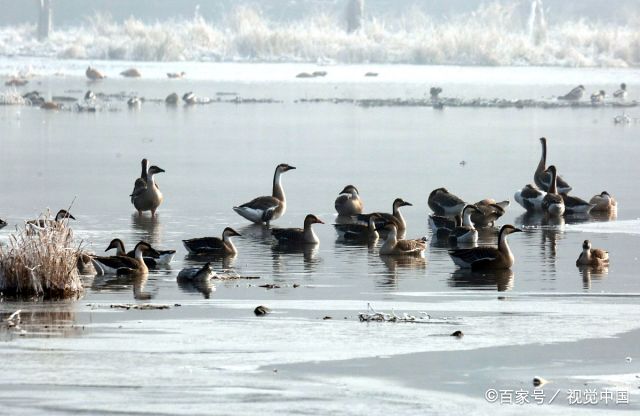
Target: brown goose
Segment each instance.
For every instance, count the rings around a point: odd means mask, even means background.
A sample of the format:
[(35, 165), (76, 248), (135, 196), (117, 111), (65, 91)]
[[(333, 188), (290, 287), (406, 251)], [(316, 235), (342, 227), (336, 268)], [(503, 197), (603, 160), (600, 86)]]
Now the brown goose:
[(542, 207), (545, 212), (551, 215), (560, 216), (564, 214), (565, 210), (565, 205), (563, 199), (557, 192), (556, 184), (557, 176), (556, 169), (554, 165), (550, 165), (546, 171), (551, 174), (551, 185), (549, 189), (547, 194), (543, 197)]
[(237, 250), (231, 239), (233, 236), (240, 236), (240, 234), (230, 227), (226, 227), (222, 233), (222, 238), (214, 237), (206, 237), (183, 240), (183, 243), (189, 254), (206, 254), (229, 255), (233, 255), (237, 254)]
[(625, 83), (621, 83), (620, 85), (620, 89), (616, 90), (613, 94), (613, 97), (617, 99), (622, 100), (626, 99), (627, 93), (627, 87)]
[(579, 85), (571, 90), (570, 92), (565, 95), (561, 96), (558, 97), (559, 100), (562, 100), (577, 101), (581, 99), (585, 91), (585, 87), (583, 85)]
[(363, 204), (359, 196), (359, 193), (356, 187), (352, 185), (347, 185), (341, 192), (335, 201), (334, 205), (338, 215), (343, 216), (351, 216), (361, 214), (363, 210)]
[(529, 212), (540, 211), (542, 210), (542, 201), (544, 197), (545, 193), (532, 184), (528, 184), (524, 187), (518, 191), (514, 194), (514, 199), (524, 208)]
[(138, 194), (146, 189), (147, 184), (148, 166), (148, 161), (145, 157), (141, 162), (141, 173), (140, 177), (136, 179), (134, 183), (134, 187), (131, 196), (131, 203), (135, 202), (133, 196)]
[(98, 80), (106, 78), (107, 77), (98, 70), (90, 66), (85, 70), (86, 77), (90, 79), (91, 80)]
[(384, 242), (380, 248), (379, 253), (381, 255), (422, 255), (426, 248), (426, 239), (416, 239), (410, 240), (398, 239), (398, 230), (394, 224), (388, 224), (383, 227), (386, 232), (386, 237)]
[(507, 237), (509, 234), (523, 231), (508, 224), (502, 226), (499, 233), (498, 240), (498, 247), (488, 247), (488, 246), (463, 249), (450, 250), (449, 253), (455, 264), (462, 268), (470, 268), (473, 270), (491, 270), (510, 269), (514, 262), (514, 257), (507, 243)]
[(572, 196), (565, 193), (560, 193), (560, 195), (563, 200), (565, 207), (565, 214), (585, 214), (590, 212), (595, 205), (588, 202), (578, 197)]
[(592, 197), (589, 203), (595, 205), (590, 212), (611, 212), (617, 210), (617, 201), (606, 191), (604, 191), (599, 194)]
[(601, 267), (605, 266), (609, 264), (609, 257), (608, 252), (601, 249), (596, 249), (592, 248), (590, 240), (584, 240), (582, 248), (584, 249), (579, 256), (576, 262), (576, 266), (588, 266)]
[(41, 228), (49, 227), (61, 222), (65, 219), (71, 219), (75, 220), (75, 217), (65, 210), (61, 208), (58, 212), (53, 220), (49, 219), (37, 219), (26, 221), (26, 224), (32, 227)]
[(134, 186), (134, 190), (131, 195), (131, 201), (141, 216), (143, 211), (151, 211), (152, 217), (154, 217), (157, 209), (163, 201), (163, 196), (159, 188), (155, 182), (154, 175), (155, 175), (166, 171), (154, 165), (149, 168), (144, 186), (142, 187), (142, 181), (136, 180), (136, 184)]
[(149, 252), (155, 255), (157, 253), (148, 243), (141, 241), (136, 246), (134, 250), (135, 257), (133, 258), (126, 256), (116, 256), (102, 257), (96, 256), (92, 257), (92, 262), (96, 270), (100, 274), (115, 274), (120, 275), (143, 274), (148, 274), (148, 268), (144, 261), (143, 256), (144, 252)]
[[(147, 267), (156, 267), (159, 265), (165, 265), (169, 264), (175, 255), (176, 250), (159, 250), (153, 249), (153, 251), (143, 251), (143, 258)], [(127, 256), (133, 258), (135, 257), (135, 251), (133, 250), (127, 252), (123, 242), (121, 239), (116, 238), (111, 241), (109, 245), (105, 250), (105, 252), (116, 248), (116, 256)]]
[(138, 69), (134, 68), (130, 68), (126, 70), (121, 72), (120, 73), (121, 76), (126, 77), (136, 78), (141, 77), (141, 74)]
[(380, 228), (386, 232), (383, 227), (388, 223), (394, 224), (400, 233), (404, 232), (406, 228), (406, 223), (399, 209), (404, 206), (412, 206), (412, 204), (400, 198), (396, 198), (392, 205), (392, 213), (384, 213), (378, 212), (367, 214), (360, 214), (357, 216), (357, 220), (365, 224), (369, 224), (369, 218), (373, 215), (377, 216), (375, 222), (377, 228)]
[(249, 202), (233, 208), (234, 211), (243, 217), (255, 223), (266, 223), (267, 225), (273, 220), (280, 218), (286, 212), (286, 200), (284, 191), (281, 182), (281, 174), (288, 171), (296, 168), (285, 163), (276, 166), (273, 181), (273, 188), (271, 196), (263, 196), (256, 198)]
[(312, 224), (323, 224), (325, 223), (311, 213), (305, 217), (303, 228), (280, 228), (271, 230), (273, 236), (279, 243), (284, 245), (311, 244), (318, 244), (319, 240), (312, 228)]
[(448, 217), (441, 216), (435, 215), (429, 215), (428, 222), (433, 234), (438, 239), (443, 239), (448, 238), (452, 231), (458, 226), (462, 226), (462, 216), (459, 214), (452, 219)]
[(474, 226), (473, 219), (474, 213), (482, 213), (476, 205), (466, 205), (462, 212), (462, 224), (459, 225), (452, 229), (449, 235), (449, 240), (451, 244), (462, 243), (476, 243), (478, 239), (478, 232)]
[(374, 214), (369, 217), (369, 221), (367, 225), (358, 222), (352, 223), (334, 224), (338, 237), (346, 241), (375, 241), (380, 237), (376, 229), (375, 220), (380, 217)]
[(435, 189), (431, 192), (428, 198), (428, 205), (436, 215), (452, 217), (458, 214), (460, 214), (465, 205), (466, 205), (464, 201), (455, 195), (449, 192), (445, 187)]
[[(548, 193), (551, 183), (551, 175), (547, 173), (546, 166), (547, 144), (545, 137), (541, 137), (540, 140), (542, 147), (542, 155), (536, 170), (534, 174), (534, 181), (537, 186), (542, 190)], [(572, 189), (562, 178), (558, 176), (556, 185), (559, 192), (569, 193)]]
[(511, 203), (507, 200), (496, 203), (495, 199), (487, 198), (476, 203), (475, 205), (478, 210), (473, 212), (472, 211), (471, 220), (476, 227), (484, 227), (493, 226), (500, 217), (504, 215), (506, 209)]

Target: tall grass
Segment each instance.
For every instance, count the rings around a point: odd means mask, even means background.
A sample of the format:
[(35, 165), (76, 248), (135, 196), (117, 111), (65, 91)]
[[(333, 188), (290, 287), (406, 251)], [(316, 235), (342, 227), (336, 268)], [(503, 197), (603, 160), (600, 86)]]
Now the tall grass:
[(72, 230), (67, 226), (67, 220), (56, 222), (45, 218), (49, 224), (43, 228), (33, 229), (29, 224), (17, 228), (15, 233), (10, 234), (7, 246), (0, 246), (0, 291), (5, 295), (23, 297), (30, 297), (35, 296), (47, 299), (73, 297), (79, 295), (83, 289), (76, 265), (81, 252), (79, 244), (75, 243)]

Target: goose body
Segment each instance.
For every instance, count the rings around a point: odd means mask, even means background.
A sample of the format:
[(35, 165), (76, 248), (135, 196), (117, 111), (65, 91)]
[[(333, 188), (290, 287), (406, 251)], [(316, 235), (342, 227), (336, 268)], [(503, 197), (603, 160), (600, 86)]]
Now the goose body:
[(136, 96), (132, 97), (127, 100), (127, 105), (131, 108), (135, 108), (140, 107), (142, 103), (142, 99)]
[(188, 92), (184, 94), (182, 98), (185, 103), (185, 104), (190, 105), (196, 104), (197, 102), (197, 98), (193, 92)]
[(493, 226), (500, 217), (504, 215), (506, 208), (511, 204), (508, 200), (497, 202), (493, 199), (489, 198), (480, 201), (475, 204), (476, 210), (471, 213), (471, 222), (478, 227), (484, 227)]
[(65, 210), (61, 208), (56, 215), (53, 220), (49, 219), (37, 219), (26, 221), (27, 225), (33, 228), (44, 228), (54, 226), (59, 223), (66, 219), (71, 219), (75, 220), (75, 218), (72, 214)]
[(529, 212), (542, 211), (542, 204), (544, 197), (546, 193), (542, 191), (532, 184), (528, 184), (520, 190), (514, 194), (514, 199), (524, 208)]
[(338, 196), (335, 201), (334, 206), (339, 216), (352, 216), (363, 213), (363, 205), (356, 187), (352, 185), (347, 185)]
[(579, 85), (571, 90), (570, 92), (565, 95), (559, 97), (557, 98), (561, 100), (576, 101), (580, 100), (582, 98), (585, 91), (585, 87), (583, 85)]
[(157, 209), (163, 201), (163, 196), (153, 177), (158, 173), (166, 172), (164, 170), (154, 165), (149, 168), (144, 181), (140, 180), (141, 178), (136, 179), (133, 192), (130, 196), (134, 206), (140, 215), (145, 211), (151, 211), (152, 217), (154, 217)]
[(486, 246), (463, 249), (450, 250), (449, 253), (455, 264), (461, 268), (469, 268), (473, 270), (498, 270), (511, 268), (515, 260), (513, 255), (507, 242), (507, 237), (509, 234), (523, 231), (508, 224), (503, 226), (500, 230), (498, 238), (498, 248)]
[(437, 188), (431, 192), (428, 198), (428, 205), (436, 215), (453, 217), (457, 214), (460, 214), (465, 205), (466, 205), (464, 201), (455, 195), (450, 193), (446, 188)]
[(377, 217), (373, 215), (369, 217), (369, 221), (367, 225), (358, 222), (354, 223), (334, 224), (337, 233), (340, 238), (346, 241), (376, 241), (379, 237), (376, 227), (375, 221)]
[(180, 271), (177, 277), (178, 280), (199, 281), (203, 281), (212, 279), (216, 275), (211, 266), (211, 262), (207, 262), (203, 267), (194, 267), (186, 268)]
[(84, 98), (84, 100), (87, 101), (94, 101), (97, 99), (96, 95), (93, 91), (89, 90), (85, 93)]
[(462, 225), (462, 219), (461, 215), (457, 215), (452, 219), (448, 217), (441, 216), (435, 215), (429, 215), (428, 222), (433, 234), (437, 239), (441, 239), (448, 238), (455, 228)]
[(0, 220), (0, 229), (6, 226), (7, 224), (7, 222), (1, 219)]
[(613, 97), (619, 100), (625, 100), (627, 96), (627, 88), (625, 83), (621, 83), (620, 85), (620, 89), (616, 90), (613, 94)]
[(418, 239), (410, 240), (398, 239), (398, 230), (394, 224), (388, 224), (383, 227), (386, 229), (386, 237), (379, 251), (379, 255), (423, 255), (426, 248), (426, 239)]
[(593, 205), (591, 212), (611, 212), (617, 210), (617, 201), (606, 191), (604, 191), (599, 194), (594, 196), (590, 199), (589, 203)]
[(596, 105), (604, 103), (605, 97), (606, 99), (606, 94), (604, 90), (600, 90), (599, 92), (595, 93), (592, 94), (590, 98), (592, 104)]
[(281, 217), (286, 212), (286, 197), (281, 182), (281, 174), (288, 171), (296, 168), (287, 164), (280, 164), (276, 167), (273, 179), (273, 188), (271, 196), (264, 196), (256, 198), (251, 201), (239, 206), (233, 207), (234, 211), (243, 217), (255, 223), (266, 223), (267, 225), (272, 221)]
[(89, 66), (86, 70), (85, 73), (86, 77), (91, 80), (98, 80), (106, 78), (107, 77), (98, 70)]
[(121, 76), (126, 77), (136, 78), (141, 77), (141, 74), (138, 69), (134, 68), (130, 68), (126, 70), (121, 72), (120, 73)]
[(583, 249), (576, 262), (576, 266), (590, 266), (601, 267), (605, 266), (609, 264), (609, 256), (608, 252), (601, 249), (596, 249), (592, 248), (589, 240), (585, 240), (582, 247)]
[(279, 228), (271, 230), (273, 236), (280, 244), (287, 245), (310, 244), (318, 244), (319, 240), (312, 227), (313, 224), (323, 224), (325, 223), (311, 213), (305, 217), (303, 228)]
[(153, 252), (155, 251), (148, 243), (140, 241), (136, 246), (134, 250), (134, 258), (126, 256), (117, 256), (102, 257), (96, 256), (92, 257), (92, 262), (96, 270), (100, 274), (115, 274), (120, 275), (143, 274), (148, 274), (148, 268), (143, 258), (143, 251), (149, 251)]
[(392, 205), (392, 213), (386, 213), (376, 212), (368, 214), (359, 214), (356, 219), (364, 224), (368, 224), (371, 216), (375, 216), (376, 227), (380, 228), (389, 223), (395, 225), (398, 231), (402, 233), (406, 228), (406, 222), (399, 209), (404, 206), (412, 206), (412, 204), (403, 200), (402, 198), (396, 198)]
[[(551, 184), (551, 175), (546, 170), (546, 165), (547, 145), (546, 138), (542, 137), (540, 140), (542, 148), (542, 152), (540, 161), (534, 174), (534, 181), (537, 186), (542, 190), (549, 193), (549, 188)], [(566, 183), (560, 176), (557, 176), (557, 180), (556, 185), (559, 192), (569, 193), (573, 188)]]
[(174, 105), (178, 103), (180, 98), (179, 98), (178, 94), (174, 92), (174, 93), (169, 94), (165, 99), (165, 103), (168, 104)]
[(565, 207), (565, 214), (574, 214), (589, 213), (595, 205), (588, 202), (578, 197), (568, 195), (565, 193), (560, 193), (560, 195), (563, 200)]
[(183, 78), (186, 74), (185, 72), (170, 72), (172, 73), (167, 73), (168, 78), (173, 79)]
[(551, 215), (556, 216), (562, 216), (565, 212), (565, 205), (563, 199), (557, 192), (556, 183), (557, 175), (555, 166), (551, 165), (547, 170), (551, 175), (551, 186), (549, 189), (548, 193), (544, 196), (542, 206), (544, 212)]
[(431, 100), (437, 100), (439, 99), (439, 95), (442, 91), (442, 88), (440, 87), (431, 87), (430, 90), (430, 96)]
[(237, 254), (237, 250), (231, 239), (233, 236), (240, 236), (240, 234), (228, 226), (223, 231), (221, 238), (215, 237), (206, 237), (183, 240), (183, 243), (189, 254), (207, 254), (222, 255), (224, 256)]
[(449, 235), (449, 240), (451, 244), (462, 243), (476, 243), (478, 240), (478, 232), (475, 228), (472, 219), (474, 212), (480, 211), (478, 207), (474, 205), (466, 205), (462, 214), (462, 224), (454, 228)]

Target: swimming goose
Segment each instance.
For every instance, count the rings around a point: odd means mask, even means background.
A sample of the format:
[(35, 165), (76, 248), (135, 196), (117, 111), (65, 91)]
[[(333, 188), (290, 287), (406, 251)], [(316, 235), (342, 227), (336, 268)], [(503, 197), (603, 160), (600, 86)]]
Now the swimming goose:
[(282, 173), (292, 170), (296, 168), (285, 163), (277, 165), (274, 173), (272, 195), (270, 196), (263, 196), (256, 198), (251, 201), (239, 206), (233, 208), (234, 211), (243, 217), (257, 224), (265, 223), (269, 226), (270, 221), (280, 218), (286, 212), (286, 200), (284, 191), (281, 182), (281, 177)]
[(183, 78), (186, 74), (186, 73), (182, 71), (183, 72), (177, 72), (167, 73), (168, 78), (173, 79)]
[(197, 98), (193, 92), (188, 92), (184, 94), (182, 98), (186, 105), (192, 105), (196, 103), (197, 102)]
[(359, 193), (356, 187), (352, 185), (347, 185), (340, 193), (336, 199), (334, 205), (336, 210), (340, 216), (351, 216), (361, 214), (363, 209), (363, 204), (359, 196)]
[(565, 193), (560, 193), (560, 195), (563, 200), (565, 207), (565, 214), (575, 214), (586, 213), (590, 212), (595, 205), (588, 202), (578, 197), (570, 196)]
[(428, 198), (428, 205), (436, 215), (445, 216), (455, 216), (456, 214), (460, 214), (465, 205), (466, 205), (464, 201), (455, 195), (450, 193), (445, 187), (435, 189), (431, 192)]
[(207, 262), (204, 266), (200, 267), (193, 267), (185, 268), (178, 273), (177, 280), (183, 280), (196, 281), (209, 280), (216, 275), (211, 266), (211, 262)]
[(510, 269), (514, 262), (514, 257), (507, 243), (507, 236), (512, 233), (523, 231), (509, 224), (501, 227), (498, 237), (498, 247), (491, 247), (487, 246), (463, 249), (450, 250), (449, 253), (455, 264), (462, 268), (470, 268), (473, 270), (489, 270)]
[(595, 105), (604, 103), (605, 98), (606, 94), (604, 90), (600, 90), (599, 92), (595, 93), (592, 94), (590, 98), (591, 99), (591, 103)]
[(122, 256), (111, 256), (107, 257), (99, 256), (93, 256), (92, 259), (93, 264), (96, 270), (99, 274), (115, 274), (119, 275), (142, 274), (148, 274), (148, 269), (142, 254), (146, 252), (155, 255), (158, 253), (147, 243), (142, 241), (135, 246), (134, 253), (134, 257)]
[(126, 70), (121, 72), (120, 71), (120, 75), (124, 77), (132, 77), (134, 78), (141, 77), (141, 74), (138, 69), (134, 68), (130, 68)]
[(40, 106), (41, 109), (50, 110), (59, 110), (63, 108), (63, 105), (59, 103), (57, 103), (53, 101), (44, 101)]
[[(160, 265), (165, 265), (169, 264), (175, 255), (176, 250), (158, 250), (154, 249), (149, 251), (144, 249), (143, 254), (143, 260), (148, 267), (156, 267)], [(135, 257), (135, 250), (133, 250), (126, 252), (125, 246), (121, 239), (116, 238), (111, 241), (109, 245), (105, 250), (105, 252), (116, 248), (116, 256), (127, 256), (133, 258)]]
[(609, 256), (608, 252), (601, 249), (593, 249), (589, 240), (584, 240), (582, 248), (584, 249), (579, 256), (576, 262), (576, 266), (592, 266), (601, 267), (605, 266), (609, 264)]
[(585, 87), (583, 85), (579, 85), (571, 90), (570, 92), (563, 96), (559, 96), (558, 98), (559, 100), (563, 100), (576, 101), (581, 99), (585, 91)]
[(557, 189), (556, 185), (557, 175), (555, 166), (553, 164), (547, 168), (546, 172), (551, 173), (551, 185), (548, 191), (548, 193), (544, 196), (542, 204), (543, 211), (551, 215), (560, 216), (564, 214), (565, 210), (565, 205), (562, 197), (557, 193)]
[(178, 94), (174, 92), (174, 93), (169, 94), (165, 99), (165, 103), (174, 105), (178, 103), (179, 102), (179, 98)]
[(538, 189), (534, 184), (528, 184), (520, 190), (514, 194), (514, 199), (524, 208), (529, 212), (538, 211), (542, 210), (542, 201), (546, 193)]
[(589, 203), (595, 205), (590, 212), (609, 212), (617, 210), (617, 201), (606, 191), (604, 191), (599, 194), (594, 196), (590, 199)]
[[(534, 181), (537, 186), (542, 190), (548, 193), (549, 189), (551, 180), (551, 176), (546, 170), (546, 166), (547, 144), (545, 137), (541, 137), (540, 140), (542, 147), (542, 153), (540, 161), (538, 165), (534, 174)], [(556, 185), (559, 192), (569, 193), (572, 189), (559, 175), (557, 179)]]
[(87, 101), (94, 101), (97, 99), (96, 95), (93, 91), (89, 90), (85, 93), (84, 98), (84, 100)]
[(435, 235), (437, 239), (443, 239), (448, 238), (452, 231), (457, 227), (462, 225), (462, 216), (459, 214), (452, 219), (448, 217), (441, 216), (435, 215), (429, 215), (428, 222), (433, 234)]
[(357, 220), (365, 224), (369, 224), (369, 218), (374, 215), (377, 217), (375, 221), (377, 228), (381, 228), (388, 223), (394, 224), (399, 232), (403, 233), (406, 228), (406, 223), (399, 209), (404, 206), (412, 206), (412, 204), (403, 200), (402, 198), (396, 198), (392, 205), (392, 213), (384, 213), (378, 212), (367, 214), (360, 214), (357, 216)]
[(471, 220), (476, 227), (486, 227), (493, 226), (500, 217), (504, 215), (506, 208), (510, 205), (510, 201), (507, 200), (499, 202), (492, 198), (488, 198), (475, 203), (477, 210), (472, 212), (471, 216)]
[(430, 90), (430, 97), (432, 101), (437, 100), (439, 99), (439, 95), (442, 91), (442, 88), (440, 87), (431, 87)]
[(143, 100), (140, 98), (136, 96), (132, 97), (127, 100), (127, 103), (130, 108), (137, 108), (141, 106)]
[(106, 76), (96, 69), (90, 66), (85, 70), (86, 77), (90, 79), (91, 80), (97, 80), (106, 78)]
[(131, 195), (131, 201), (141, 216), (143, 211), (151, 211), (152, 217), (155, 217), (155, 213), (157, 209), (163, 201), (163, 196), (159, 188), (155, 182), (154, 176), (155, 174), (165, 172), (164, 170), (154, 165), (148, 169), (147, 177), (143, 187), (140, 185), (143, 183), (136, 180), (133, 193)]
[(625, 100), (627, 96), (627, 91), (625, 82), (620, 84), (620, 89), (616, 90), (613, 94), (613, 97), (620, 100)]
[(454, 228), (449, 235), (449, 240), (451, 244), (460, 243), (476, 243), (478, 239), (478, 231), (474, 227), (472, 220), (473, 213), (476, 212), (482, 213), (478, 207), (474, 205), (466, 205), (463, 210), (462, 215), (462, 224)]
[(232, 237), (241, 235), (233, 229), (229, 227), (227, 227), (223, 230), (221, 238), (215, 237), (206, 237), (183, 240), (183, 243), (189, 254), (204, 254), (233, 255), (237, 254), (237, 250), (231, 239)]
[(284, 245), (291, 244), (318, 244), (319, 240), (312, 228), (312, 224), (323, 224), (325, 223), (311, 213), (305, 217), (303, 228), (286, 228), (272, 229), (271, 231), (273, 236), (279, 243)]
[[(410, 240), (398, 239), (398, 232), (397, 227), (391, 223), (384, 226), (386, 233), (386, 237), (384, 242), (380, 248), (379, 253), (381, 255), (422, 255), (426, 248), (426, 239), (416, 239)], [(379, 228), (378, 231), (382, 231)]]
[(379, 237), (376, 227), (375, 221), (379, 218), (376, 214), (369, 216), (369, 221), (367, 225), (358, 222), (356, 223), (351, 223), (333, 224), (339, 237), (340, 238), (346, 241), (376, 241)]
[(1, 219), (0, 220), (0, 229), (6, 226), (7, 224), (7, 222)]
[(26, 221), (27, 225), (38, 228), (43, 228), (52, 226), (57, 224), (61, 222), (65, 219), (71, 219), (75, 220), (75, 217), (69, 212), (63, 209), (60, 209), (53, 220), (49, 219), (37, 219)]

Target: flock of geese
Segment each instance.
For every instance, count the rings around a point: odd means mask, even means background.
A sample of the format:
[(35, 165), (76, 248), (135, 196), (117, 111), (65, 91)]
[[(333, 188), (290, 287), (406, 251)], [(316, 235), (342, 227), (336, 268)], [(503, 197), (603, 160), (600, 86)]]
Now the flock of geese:
[[(498, 232), (497, 246), (475, 246), (478, 241), (477, 227), (492, 227), (506, 211), (510, 201), (497, 202), (491, 198), (470, 205), (444, 188), (437, 188), (428, 196), (428, 204), (433, 213), (428, 220), (434, 238), (451, 244), (449, 254), (457, 267), (478, 271), (510, 269), (513, 265), (515, 258), (507, 242), (507, 236), (523, 231), (510, 224), (503, 225)], [(394, 199), (391, 212), (364, 213), (364, 204), (355, 185), (347, 185), (339, 194), (334, 203), (337, 215), (334, 226), (339, 238), (345, 241), (374, 243), (379, 239), (384, 239), (378, 251), (381, 256), (424, 256), (428, 238), (404, 239), (407, 227), (400, 208), (413, 205), (401, 198)], [(596, 211), (615, 213), (618, 204), (605, 190), (588, 201), (567, 194), (573, 189), (558, 174), (554, 165), (546, 167), (547, 143), (545, 138), (541, 138), (542, 152), (541, 159), (534, 174), (534, 184), (527, 185), (515, 193), (515, 199), (526, 211), (552, 217)], [(144, 241), (139, 242), (132, 251), (127, 252), (121, 239), (113, 239), (106, 251), (116, 249), (114, 256), (88, 256), (98, 274), (121, 274), (148, 273), (148, 268), (170, 263), (176, 250), (157, 250)], [(283, 162), (275, 167), (271, 195), (260, 196), (233, 208), (236, 213), (253, 223), (269, 225), (286, 213), (287, 203), (281, 175), (296, 168)], [(164, 199), (154, 176), (165, 171), (143, 159), (140, 177), (135, 180), (130, 200), (140, 215), (149, 211), (153, 217)], [(226, 227), (220, 237), (202, 237), (183, 240), (183, 244), (190, 255), (234, 256), (238, 251), (231, 238), (241, 235), (231, 227)], [(306, 247), (319, 244), (319, 239), (312, 226), (325, 223), (315, 215), (310, 214), (305, 217), (302, 228), (274, 228), (270, 230), (274, 239), (283, 247)], [(609, 260), (607, 251), (592, 248), (591, 243), (585, 240), (579, 257), (575, 263), (579, 266), (605, 267)], [(55, 222), (73, 218), (69, 212), (62, 210), (56, 215)], [(40, 220), (30, 225), (41, 227), (48, 225)], [(208, 274), (194, 271), (193, 275)]]

